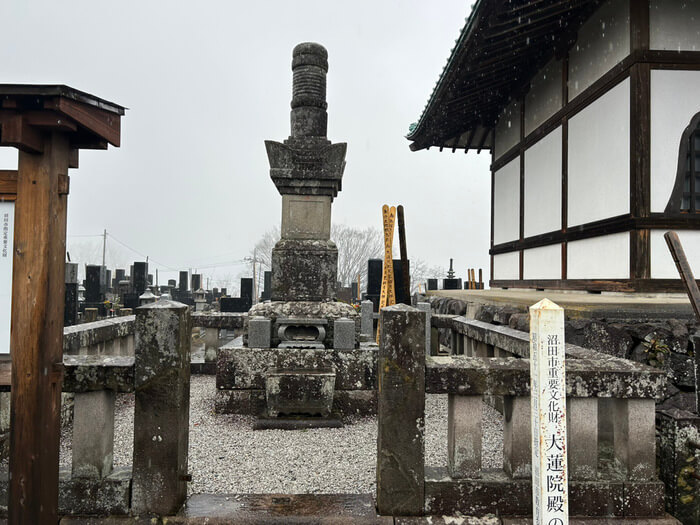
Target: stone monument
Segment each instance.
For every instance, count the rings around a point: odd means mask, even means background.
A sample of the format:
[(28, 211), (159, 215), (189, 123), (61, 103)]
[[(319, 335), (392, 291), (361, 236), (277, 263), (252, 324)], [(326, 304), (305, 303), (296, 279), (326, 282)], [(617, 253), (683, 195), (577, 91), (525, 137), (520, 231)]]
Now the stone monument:
[(332, 346), (335, 320), (344, 317), (357, 320), (356, 339), (359, 334), (359, 316), (352, 306), (337, 301), (337, 248), (330, 238), (331, 224), (331, 203), (342, 187), (342, 178), (345, 166), (346, 143), (333, 144), (327, 137), (326, 75), (328, 70), (327, 50), (317, 43), (301, 43), (294, 48), (292, 61), (293, 81), (293, 92), (291, 104), (291, 135), (283, 142), (265, 141), (270, 166), (270, 176), (282, 197), (281, 239), (272, 250), (271, 302), (255, 305), (250, 311), (250, 317), (259, 316), (272, 320), (271, 346), (328, 348)]
[(360, 314), (349, 304), (337, 301), (337, 248), (330, 238), (332, 201), (340, 192), (345, 163), (346, 143), (330, 143), (327, 137), (326, 75), (328, 70), (327, 52), (322, 45), (302, 42), (293, 49), (293, 87), (290, 136), (282, 142), (266, 141), (271, 178), (282, 197), (281, 238), (272, 251), (269, 300), (252, 306), (246, 319), (243, 339), (219, 348), (217, 371), (217, 411), (227, 413), (251, 413), (263, 416), (257, 428), (288, 428), (292, 425), (335, 426), (337, 414), (373, 413), (376, 409), (376, 365), (377, 347), (374, 343), (360, 342)]

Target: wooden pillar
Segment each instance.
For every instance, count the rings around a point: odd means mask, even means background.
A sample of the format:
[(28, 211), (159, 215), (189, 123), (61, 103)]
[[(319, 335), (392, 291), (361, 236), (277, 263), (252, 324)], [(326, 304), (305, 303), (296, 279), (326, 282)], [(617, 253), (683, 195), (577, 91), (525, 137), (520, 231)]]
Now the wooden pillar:
[(42, 154), (20, 151), (15, 214), (12, 321), (11, 326), (12, 379), (9, 506), (9, 524), (57, 523), (60, 422), (60, 397), (62, 386), (62, 335), (63, 331), (67, 184), (70, 150), (67, 136), (54, 132), (44, 138)]

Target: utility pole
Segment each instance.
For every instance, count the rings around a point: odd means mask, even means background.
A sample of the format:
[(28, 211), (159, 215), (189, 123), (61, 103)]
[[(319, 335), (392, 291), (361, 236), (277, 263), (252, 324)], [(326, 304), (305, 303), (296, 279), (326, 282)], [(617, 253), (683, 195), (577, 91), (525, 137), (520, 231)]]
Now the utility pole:
[(257, 254), (257, 250), (255, 247), (254, 251), (253, 262), (253, 268), (252, 272), (253, 276), (253, 293), (254, 297), (252, 299), (252, 303), (255, 304), (257, 303), (257, 299), (258, 295), (257, 291), (256, 268)]
[(102, 266), (105, 267), (105, 261), (106, 247), (106, 243), (107, 233), (106, 229), (104, 229), (103, 236), (103, 242), (102, 261)]

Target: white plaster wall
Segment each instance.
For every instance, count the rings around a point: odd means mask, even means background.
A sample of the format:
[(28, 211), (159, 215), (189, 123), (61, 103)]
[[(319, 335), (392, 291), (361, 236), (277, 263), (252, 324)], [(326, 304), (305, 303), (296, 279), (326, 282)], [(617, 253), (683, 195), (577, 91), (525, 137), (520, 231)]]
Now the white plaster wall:
[(520, 160), (518, 156), (495, 173), (494, 180), (494, 244), (498, 244), (519, 239), (520, 169)]
[(629, 213), (630, 125), (630, 79), (626, 79), (569, 120), (568, 135), (568, 227)]
[[(663, 236), (667, 230), (652, 230), (650, 235), (651, 253), (651, 278), (666, 279), (679, 279), (680, 277)], [(700, 276), (700, 231), (677, 231), (685, 253), (694, 275), (697, 280)]]
[(579, 31), (577, 41), (570, 50), (569, 65), (569, 100), (573, 99), (628, 55), (630, 51), (629, 0), (607, 0), (584, 24)]
[(629, 279), (629, 232), (614, 234), (577, 241), (569, 242), (567, 246), (567, 279)]
[(561, 229), (562, 201), (561, 189), (562, 181), (562, 129), (558, 127), (531, 147), (525, 153), (524, 210), (524, 233), (526, 237)]
[(494, 158), (497, 159), (520, 141), (521, 115), (521, 104), (517, 101), (512, 101), (505, 109), (498, 121), (495, 127), (495, 133)]
[(530, 85), (530, 89), (526, 96), (525, 103), (525, 135), (530, 133), (555, 113), (562, 107), (562, 63), (553, 59), (540, 71), (533, 78)]
[(494, 255), (494, 274), (493, 279), (502, 280), (519, 280), (519, 252), (512, 252), (510, 253)]
[(651, 169), (651, 212), (664, 212), (675, 183), (681, 137), (693, 116), (700, 111), (700, 71), (651, 70)]
[(523, 273), (524, 279), (561, 279), (561, 244), (554, 245), (524, 250)]
[(700, 0), (650, 0), (650, 48), (657, 50), (666, 50), (681, 51), (686, 50), (695, 51), (700, 50)]

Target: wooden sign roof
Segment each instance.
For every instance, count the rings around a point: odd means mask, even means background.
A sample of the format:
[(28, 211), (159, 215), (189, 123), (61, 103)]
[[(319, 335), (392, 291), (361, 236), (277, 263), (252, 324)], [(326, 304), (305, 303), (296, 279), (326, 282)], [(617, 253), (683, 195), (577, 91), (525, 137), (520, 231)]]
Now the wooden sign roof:
[(562, 54), (575, 40), (576, 33), (584, 22), (600, 4), (602, 0), (477, 0), (456, 43), (419, 121), (411, 126), (407, 138), (413, 143), (409, 146), (413, 151), (435, 146), (466, 150), (492, 148), (493, 127), (499, 114), (512, 98), (525, 92), (530, 81), (537, 71), (558, 53)]
[(118, 147), (120, 143), (120, 120), (125, 111), (124, 107), (63, 85), (36, 85), (0, 84), (0, 146), (13, 146), (27, 152), (40, 153), (43, 148), (43, 134), (54, 129), (69, 134), (71, 149), (107, 149), (108, 143)]

